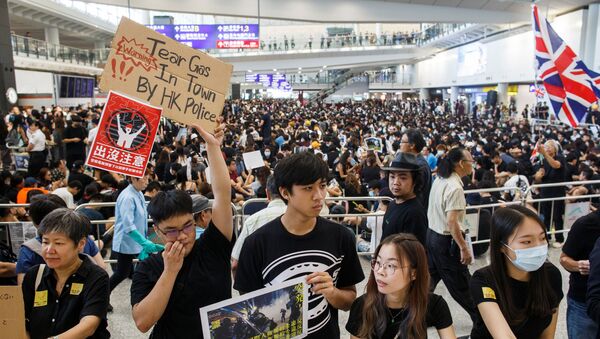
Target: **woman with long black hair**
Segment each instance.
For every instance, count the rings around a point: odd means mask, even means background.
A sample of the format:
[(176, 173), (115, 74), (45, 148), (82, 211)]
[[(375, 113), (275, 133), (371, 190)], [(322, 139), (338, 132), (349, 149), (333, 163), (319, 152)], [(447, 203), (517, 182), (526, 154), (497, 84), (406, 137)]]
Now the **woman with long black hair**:
[(365, 294), (354, 301), (346, 327), (353, 338), (395, 338), (418, 339), (427, 337), (427, 327), (435, 326), (441, 339), (447, 339), (456, 338), (448, 305), (442, 297), (429, 292), (429, 277), (426, 252), (424, 247), (413, 234), (400, 233), (385, 238), (377, 248)]
[(557, 267), (547, 261), (548, 241), (544, 224), (535, 212), (524, 206), (511, 206), (496, 210), (492, 218), (490, 252), (490, 265), (475, 272), (471, 280), (470, 287), (472, 297), (479, 311), (471, 335), (472, 339), (487, 338), (554, 338), (556, 329), (559, 303), (563, 296), (561, 274)]

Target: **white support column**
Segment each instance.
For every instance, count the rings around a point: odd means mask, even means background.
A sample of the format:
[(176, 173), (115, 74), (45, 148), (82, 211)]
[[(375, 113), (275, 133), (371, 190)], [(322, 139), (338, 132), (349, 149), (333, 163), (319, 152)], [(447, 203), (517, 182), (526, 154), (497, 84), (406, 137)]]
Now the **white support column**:
[(508, 98), (508, 83), (499, 83), (497, 86), (498, 97), (497, 104), (503, 104), (507, 106), (509, 105)]
[(45, 37), (45, 41), (50, 44), (58, 45), (60, 44), (59, 33), (59, 29), (56, 27), (45, 27), (44, 30)]
[(459, 92), (459, 87), (457, 86), (451, 86), (450, 91), (451, 89), (451, 105), (455, 105), (453, 104), (458, 100)]
[(588, 4), (588, 9), (584, 12), (582, 32), (581, 58), (588, 67), (596, 72), (600, 72), (600, 42), (597, 40), (600, 39), (600, 4), (598, 3)]
[(428, 100), (430, 98), (429, 94), (429, 90), (426, 88), (422, 88), (420, 89), (419, 98), (421, 100)]
[(382, 32), (381, 31), (382, 27), (381, 23), (376, 23), (375, 26), (375, 34), (378, 40), (380, 37)]

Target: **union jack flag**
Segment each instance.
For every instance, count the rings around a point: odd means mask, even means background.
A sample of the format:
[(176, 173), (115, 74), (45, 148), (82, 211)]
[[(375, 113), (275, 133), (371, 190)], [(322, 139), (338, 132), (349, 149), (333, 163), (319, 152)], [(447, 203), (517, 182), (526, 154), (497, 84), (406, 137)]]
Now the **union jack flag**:
[(533, 5), (533, 26), (535, 37), (535, 52), (536, 66), (551, 103), (550, 108), (560, 120), (574, 127), (583, 122), (589, 107), (600, 98), (600, 74), (591, 71), (556, 33), (546, 19), (539, 15), (537, 6)]
[(544, 98), (545, 92), (544, 88), (542, 87), (535, 87), (534, 92), (539, 99)]

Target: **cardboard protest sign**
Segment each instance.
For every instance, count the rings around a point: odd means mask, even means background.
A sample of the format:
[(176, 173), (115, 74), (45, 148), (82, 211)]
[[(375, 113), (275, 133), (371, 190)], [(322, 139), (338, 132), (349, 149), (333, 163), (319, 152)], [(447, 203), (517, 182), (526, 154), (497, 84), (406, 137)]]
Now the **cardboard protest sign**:
[(22, 290), (20, 286), (0, 286), (0, 336), (3, 338), (9, 338), (22, 339), (27, 338), (25, 327), (25, 315)]
[(175, 41), (146, 27), (126, 18), (122, 18), (111, 44), (111, 50), (99, 86), (103, 91), (114, 90), (147, 101), (152, 104), (163, 108), (164, 116), (188, 125), (197, 123), (210, 132), (216, 127), (217, 118), (221, 115), (226, 95), (228, 91), (233, 66)]
[(92, 144), (86, 165), (139, 178), (144, 175), (156, 135), (161, 116), (162, 109), (111, 91), (109, 95), (100, 120), (98, 132)]
[(306, 336), (308, 331), (308, 285), (305, 281), (305, 277), (301, 277), (275, 285), (201, 308), (200, 314), (204, 338), (224, 339), (235, 338), (302, 338)]
[(247, 170), (251, 170), (257, 168), (264, 167), (265, 165), (262, 155), (260, 151), (252, 151), (254, 152), (250, 152), (244, 153), (242, 154), (245, 166)]

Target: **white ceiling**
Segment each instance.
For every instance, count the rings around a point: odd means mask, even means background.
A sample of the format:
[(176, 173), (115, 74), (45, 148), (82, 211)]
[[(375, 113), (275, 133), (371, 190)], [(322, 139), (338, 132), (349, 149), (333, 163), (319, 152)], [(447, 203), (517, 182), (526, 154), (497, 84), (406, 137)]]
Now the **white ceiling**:
[[(179, 0), (175, 1), (153, 0), (81, 0), (88, 2), (137, 8), (168, 12), (182, 12), (241, 17), (256, 17), (258, 13), (257, 9), (260, 2), (260, 14), (262, 18), (328, 23), (341, 22), (357, 23), (422, 22), (458, 22), (481, 23), (511, 23), (528, 21), (531, 14), (531, 0), (227, 0)], [(537, 0), (538, 7), (545, 15), (552, 16), (576, 9), (598, 1), (588, 0)]]
[[(518, 12), (529, 9), (531, 5), (531, 0), (384, 0), (388, 2), (415, 4), (464, 8), (498, 11)], [(595, 1), (579, 0), (540, 0), (535, 3), (544, 11), (548, 9), (554, 14), (571, 10), (575, 8), (584, 6)], [(381, 1), (379, 0), (370, 0), (373, 1)]]

